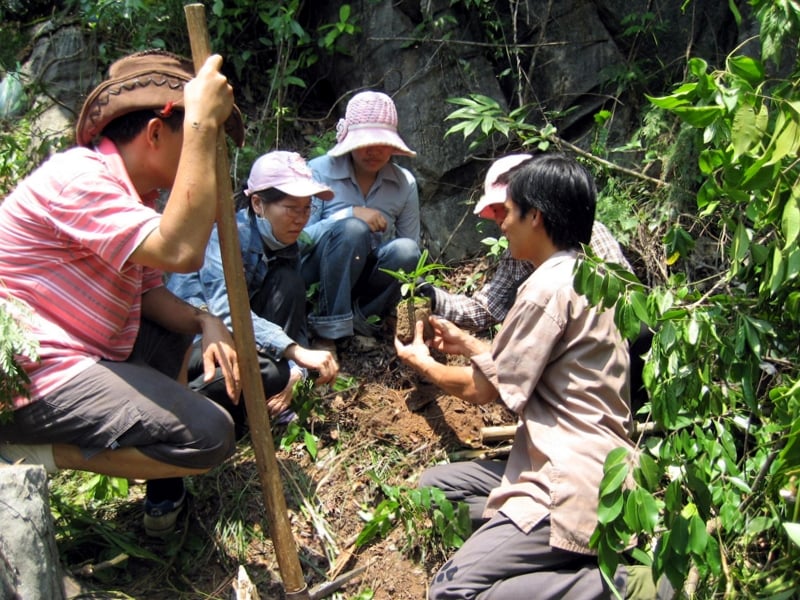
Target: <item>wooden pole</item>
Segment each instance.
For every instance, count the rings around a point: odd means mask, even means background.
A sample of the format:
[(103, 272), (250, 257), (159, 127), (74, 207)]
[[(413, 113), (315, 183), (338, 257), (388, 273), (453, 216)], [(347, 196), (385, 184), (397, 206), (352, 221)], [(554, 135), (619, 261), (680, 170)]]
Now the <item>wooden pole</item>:
[[(269, 527), (287, 599), (306, 600), (310, 598), (300, 565), (297, 549), (289, 521), (282, 483), (276, 458), (258, 360), (236, 223), (228, 153), (224, 130), (220, 129), (216, 145), (216, 172), (218, 200), (217, 222), (234, 335), (242, 380), (242, 387), (252, 443), (254, 450), (269, 522)], [(200, 69), (211, 52), (204, 5), (198, 3), (184, 6), (195, 71)]]

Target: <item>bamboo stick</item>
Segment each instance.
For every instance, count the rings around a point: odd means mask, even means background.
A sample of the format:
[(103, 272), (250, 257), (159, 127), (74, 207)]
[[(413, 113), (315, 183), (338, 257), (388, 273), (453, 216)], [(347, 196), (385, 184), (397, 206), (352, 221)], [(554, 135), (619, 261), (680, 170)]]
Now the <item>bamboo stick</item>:
[[(269, 528), (286, 594), (287, 599), (309, 600), (308, 589), (303, 577), (296, 545), (288, 517), (286, 504), (275, 452), (258, 360), (236, 223), (225, 132), (220, 128), (216, 146), (216, 166), (218, 201), (217, 218), (224, 273), (228, 294), (234, 335), (239, 361), (243, 392), (251, 436), (269, 522)], [(204, 5), (198, 3), (184, 6), (195, 71), (199, 71), (211, 52)]]

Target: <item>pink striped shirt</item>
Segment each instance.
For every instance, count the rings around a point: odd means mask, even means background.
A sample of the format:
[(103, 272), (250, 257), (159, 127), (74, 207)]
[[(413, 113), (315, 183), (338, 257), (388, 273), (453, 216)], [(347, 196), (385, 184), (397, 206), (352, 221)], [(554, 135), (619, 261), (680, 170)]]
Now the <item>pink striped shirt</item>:
[[(159, 224), (160, 216), (150, 201), (144, 202), (135, 190), (114, 144), (105, 138), (96, 149), (74, 148), (51, 158), (22, 182), (0, 205), (0, 301), (15, 314), (39, 345), (39, 362), (20, 359), (30, 379), (31, 399), (17, 398), (14, 406), (19, 407), (53, 391), (99, 359), (122, 361), (130, 355), (140, 324), (142, 294), (162, 284), (162, 272), (129, 262), (130, 255)], [(16, 299), (32, 310), (22, 312), (9, 298)]]

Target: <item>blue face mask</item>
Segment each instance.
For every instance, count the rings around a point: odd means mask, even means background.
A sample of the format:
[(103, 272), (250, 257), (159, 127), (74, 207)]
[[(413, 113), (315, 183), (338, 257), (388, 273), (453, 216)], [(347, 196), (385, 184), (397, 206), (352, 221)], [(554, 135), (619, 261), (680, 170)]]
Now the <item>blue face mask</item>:
[(262, 239), (266, 245), (270, 250), (275, 251), (285, 248), (289, 245), (278, 240), (274, 235), (271, 222), (267, 219), (261, 216), (255, 215), (257, 228)]

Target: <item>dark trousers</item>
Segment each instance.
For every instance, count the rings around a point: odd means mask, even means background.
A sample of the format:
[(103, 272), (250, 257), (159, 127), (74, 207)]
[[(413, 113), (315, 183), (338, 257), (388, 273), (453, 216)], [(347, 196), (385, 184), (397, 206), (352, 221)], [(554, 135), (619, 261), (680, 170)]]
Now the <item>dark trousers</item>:
[[(425, 470), (418, 485), (440, 488), (450, 502), (464, 502), (468, 504), (473, 525), (477, 529), (462, 546), (440, 569), (430, 584), (429, 600), (452, 600), (464, 598), (474, 598), (484, 600), (527, 600), (531, 598), (552, 599), (572, 598), (587, 600), (611, 598), (612, 594), (603, 580), (595, 557), (574, 553), (550, 546), (550, 521), (547, 517), (526, 534), (500, 512), (488, 521), (482, 515), (489, 493), (500, 484), (506, 461), (481, 460), (438, 465)], [(618, 569), (615, 585), (624, 592), (628, 575), (624, 569)]]
[[(153, 322), (143, 318), (131, 356), (124, 362), (101, 360), (73, 378), (53, 392), (18, 410), (12, 423), (0, 427), (0, 439), (14, 443), (61, 443), (79, 446), (87, 457), (107, 449), (133, 447), (152, 459), (176, 466), (191, 468), (210, 468), (221, 463), (235, 452), (233, 429), (230, 417), (216, 405), (175, 381), (185, 354), (191, 343), (191, 337), (171, 332)], [(148, 479), (146, 496), (153, 502), (178, 499), (183, 491), (182, 478)]]
[[(291, 264), (274, 260), (258, 292), (250, 300), (250, 309), (254, 314), (279, 326), (294, 340), (303, 346), (307, 346), (307, 330), (305, 312), (305, 286), (299, 273)], [(188, 365), (188, 374), (189, 384), (192, 389), (208, 397), (226, 409), (233, 418), (235, 426), (236, 438), (240, 439), (247, 431), (247, 419), (244, 399), (240, 398), (237, 405), (227, 395), (221, 369), (217, 369), (213, 378), (209, 381), (204, 381), (204, 376), (201, 341), (194, 343)], [(284, 358), (274, 359), (259, 353), (258, 362), (265, 395), (262, 401), (282, 391), (288, 383), (291, 369)]]

